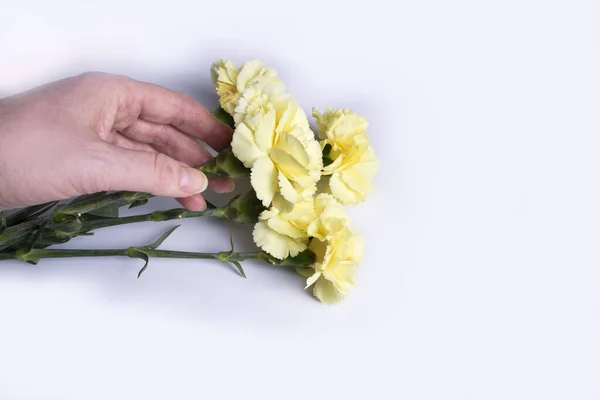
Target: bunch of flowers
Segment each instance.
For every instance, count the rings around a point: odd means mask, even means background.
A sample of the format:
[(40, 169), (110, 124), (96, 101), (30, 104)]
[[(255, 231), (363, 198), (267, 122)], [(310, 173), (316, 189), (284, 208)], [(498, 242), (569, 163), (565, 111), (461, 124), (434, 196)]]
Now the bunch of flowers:
[[(207, 210), (198, 212), (176, 209), (123, 217), (119, 216), (119, 208), (124, 206), (135, 207), (146, 203), (151, 196), (144, 193), (116, 192), (82, 196), (62, 205), (54, 203), (25, 208), (7, 217), (0, 215), (0, 260), (17, 259), (36, 264), (41, 258), (93, 256), (125, 256), (143, 259), (145, 263), (138, 276), (146, 269), (149, 257), (202, 258), (231, 262), (245, 276), (240, 261), (258, 258), (274, 265), (291, 267), (306, 278), (306, 288), (311, 288), (316, 298), (327, 304), (337, 303), (350, 293), (355, 283), (356, 270), (363, 257), (363, 238), (354, 229), (345, 208), (362, 202), (373, 190), (373, 180), (379, 169), (379, 163), (369, 139), (367, 120), (348, 109), (327, 109), (323, 113), (313, 110), (312, 115), (316, 122), (316, 134), (312, 131), (307, 115), (285, 86), (276, 71), (261, 61), (251, 60), (238, 67), (233, 61), (218, 60), (212, 65), (211, 75), (221, 105), (214, 114), (234, 129), (231, 146), (200, 168), (208, 176), (249, 177), (252, 190), (235, 197), (223, 208), (208, 204)], [(248, 253), (230, 251), (215, 253), (178, 252), (158, 249), (174, 227), (151, 245), (112, 250), (69, 250), (48, 248), (54, 244), (65, 242), (76, 236), (88, 235), (96, 229), (141, 221), (160, 221), (201, 216), (212, 216), (254, 225), (253, 238), (260, 251)]]

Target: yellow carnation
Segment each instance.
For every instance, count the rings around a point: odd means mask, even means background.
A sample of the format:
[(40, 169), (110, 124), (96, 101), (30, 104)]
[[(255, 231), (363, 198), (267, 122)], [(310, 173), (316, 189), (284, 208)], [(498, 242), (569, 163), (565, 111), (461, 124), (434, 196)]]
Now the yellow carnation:
[(279, 79), (275, 70), (269, 67), (264, 63), (257, 60), (247, 61), (239, 68), (230, 60), (218, 60), (211, 66), (211, 78), (216, 87), (216, 91), (219, 96), (219, 100), (222, 108), (226, 110), (231, 115), (233, 115), (240, 96), (248, 86), (255, 84), (269, 84), (283, 87), (283, 83)]
[(237, 126), (233, 136), (231, 146), (235, 155), (246, 167), (251, 169), (251, 184), (265, 207), (269, 207), (272, 203), (280, 210), (289, 211), (294, 204), (305, 200), (316, 192), (316, 184), (320, 178), (322, 166), (322, 156), (320, 147), (308, 125), (307, 117), (298, 104), (289, 96), (284, 95), (263, 104), (260, 97), (261, 106), (255, 109), (257, 113), (244, 119)]
[(327, 109), (323, 115), (313, 109), (313, 115), (317, 121), (319, 137), (322, 139), (321, 144), (326, 153), (326, 157), (330, 160), (330, 164), (325, 166), (322, 175), (330, 175), (329, 186), (331, 193), (342, 203), (348, 205), (354, 205), (364, 200), (374, 189), (372, 183), (379, 169), (380, 164), (371, 145), (367, 132), (368, 124), (366, 119), (349, 110), (343, 109)]
[(307, 277), (307, 288), (314, 285), (313, 293), (322, 303), (333, 304), (339, 302), (350, 293), (355, 284), (356, 269), (362, 260), (363, 252), (363, 240), (362, 235), (354, 233), (351, 227), (350, 220), (340, 204), (327, 194), (320, 194), (315, 201), (315, 210), (318, 217), (309, 225), (308, 232), (309, 236), (313, 237), (308, 247), (317, 256), (313, 269), (298, 269), (298, 272)]
[(282, 212), (275, 208), (262, 212), (259, 218), (259, 222), (255, 225), (253, 235), (255, 243), (266, 252), (279, 259), (283, 259), (289, 256), (293, 257), (307, 248), (308, 240), (309, 239), (307, 231), (308, 227), (314, 220), (316, 216), (312, 199), (309, 201), (301, 202), (294, 205), (293, 209), (289, 212)]
[[(259, 79), (246, 88), (240, 96), (234, 111), (233, 116), (236, 126), (245, 120), (267, 111), (272, 104), (278, 112), (283, 112), (291, 98), (290, 94), (285, 94), (285, 88), (281, 82), (270, 79)], [(305, 113), (296, 113), (297, 120), (295, 122), (296, 125), (305, 125), (308, 129), (308, 121)]]

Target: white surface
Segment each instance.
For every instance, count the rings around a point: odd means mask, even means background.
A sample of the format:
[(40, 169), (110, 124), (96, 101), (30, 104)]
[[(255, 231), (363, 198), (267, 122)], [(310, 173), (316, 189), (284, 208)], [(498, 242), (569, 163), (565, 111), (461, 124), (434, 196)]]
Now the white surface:
[[(4, 1), (0, 9), (0, 93), (7, 95), (47, 81), (88, 70), (117, 72), (191, 93), (206, 106), (215, 106), (207, 71), (214, 58), (261, 58), (276, 67), (304, 107), (347, 106), (370, 118), (373, 142), (383, 164), (374, 196), (352, 212), (358, 228), (367, 234), (367, 253), (354, 294), (342, 305), (327, 308), (304, 293), (300, 277), (257, 264), (246, 264), (249, 280), (240, 279), (229, 267), (211, 262), (153, 260), (141, 280), (134, 279), (140, 261), (124, 259), (45, 261), (38, 267), (14, 263), (0, 265), (0, 399), (147, 399), (252, 398), (273, 399), (336, 398), (411, 399), (600, 399), (600, 192), (599, 187), (600, 5), (593, 1), (371, 1), (359, 3), (308, 1), (168, 1), (163, 3), (104, 1), (94, 6), (81, 1)], [(209, 220), (186, 221), (164, 247), (192, 250), (226, 249), (228, 226)], [(147, 243), (170, 223), (106, 231), (75, 245), (108, 247)], [(162, 198), (152, 208), (175, 204)]]

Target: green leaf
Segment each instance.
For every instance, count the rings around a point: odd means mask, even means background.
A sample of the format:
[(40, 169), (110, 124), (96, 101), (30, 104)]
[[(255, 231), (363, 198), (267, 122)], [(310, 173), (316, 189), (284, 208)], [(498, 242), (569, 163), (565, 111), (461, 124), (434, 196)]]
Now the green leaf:
[(254, 223), (258, 222), (258, 217), (261, 212), (265, 210), (265, 208), (262, 203), (257, 197), (253, 188), (244, 193), (236, 196), (226, 205), (218, 208), (227, 219), (240, 223)]
[(71, 215), (65, 214), (61, 217), (64, 217), (64, 220), (60, 222), (52, 222), (49, 227), (56, 232), (58, 232), (68, 236), (76, 234), (81, 230), (82, 226), (82, 222), (80, 217), (73, 216)]
[(5, 230), (7, 226), (5, 217), (4, 216), (3, 212), (0, 212), (0, 234), (2, 234)]
[(34, 248), (42, 236), (43, 232), (44, 232), (45, 228), (49, 221), (46, 221), (39, 225), (39, 226), (33, 238), (28, 247), (29, 251)]
[(315, 263), (316, 257), (312, 251), (307, 249), (297, 255), (293, 257), (288, 257), (282, 260), (280, 260), (264, 252), (264, 260), (271, 264), (281, 266), (287, 266), (291, 267), (304, 268), (311, 267)]
[(247, 277), (240, 263), (241, 262), (235, 261), (230, 261), (238, 270), (241, 275), (245, 278), (247, 278)]
[(143, 199), (141, 200), (136, 200), (131, 203), (129, 207), (129, 209), (130, 209), (145, 205), (148, 201), (147, 199)]
[(86, 213), (92, 215), (109, 218), (118, 218), (119, 216), (119, 208), (117, 204), (111, 204), (104, 206), (88, 212)]
[(24, 208), (12, 214), (6, 218), (6, 226), (13, 226), (29, 220), (41, 215), (48, 211), (59, 202), (56, 201), (46, 203), (32, 206)]
[(105, 197), (108, 192), (104, 191), (102, 192), (98, 192), (96, 193), (83, 195), (76, 197), (68, 203), (63, 207), (61, 207), (62, 209), (70, 211), (70, 210), (75, 208), (83, 204), (93, 203), (100, 200)]
[(140, 253), (135, 257), (138, 258), (139, 258), (145, 261), (145, 263), (138, 273), (137, 278), (139, 279), (141, 275), (147, 268), (149, 260), (148, 255), (142, 252), (138, 252)]
[(229, 126), (233, 129), (235, 129), (235, 123), (233, 117), (226, 111), (221, 107), (215, 109), (212, 114), (218, 119), (222, 122)]
[(233, 236), (234, 235), (230, 234), (230, 243), (231, 249), (229, 253), (230, 257), (234, 252), (234, 243)]
[(151, 250), (157, 249), (176, 229), (180, 227), (180, 225), (175, 225), (177, 226), (174, 226), (168, 230), (157, 239), (156, 241), (145, 247)]
[(228, 147), (217, 154), (217, 156), (208, 162), (197, 168), (208, 176), (215, 176), (237, 178), (250, 176), (251, 170), (245, 167), (243, 163), (235, 156), (231, 147)]

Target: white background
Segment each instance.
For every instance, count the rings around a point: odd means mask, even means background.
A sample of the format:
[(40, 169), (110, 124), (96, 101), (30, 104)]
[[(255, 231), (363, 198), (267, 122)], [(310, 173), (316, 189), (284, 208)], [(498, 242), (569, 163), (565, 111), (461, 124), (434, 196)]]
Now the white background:
[[(18, 263), (0, 264), (0, 399), (185, 399), (242, 398), (281, 399), (600, 399), (600, 118), (600, 4), (596, 1), (365, 1), (360, 3), (313, 1), (102, 1), (94, 5), (81, 1), (2, 1), (0, 9), (0, 95), (8, 95), (59, 78), (89, 70), (121, 73), (192, 94), (209, 108), (216, 104), (207, 70), (215, 58), (262, 59), (276, 68), (307, 111), (313, 106), (349, 107), (370, 119), (372, 140), (382, 163), (375, 194), (364, 204), (351, 210), (356, 225), (367, 237), (366, 255), (355, 292), (340, 306), (326, 307), (303, 292), (303, 281), (295, 274), (248, 262), (246, 281), (229, 267), (214, 262), (154, 260), (140, 280), (136, 280), (139, 259), (48, 260), (35, 267)], [(188, 220), (165, 244), (165, 248), (215, 252), (226, 249), (231, 225), (209, 220)], [(173, 224), (144, 224), (98, 233), (96, 238), (74, 241), (71, 246), (108, 248), (144, 244)], [(175, 207), (174, 200), (158, 199), (145, 209)], [(237, 230), (236, 241), (247, 248), (249, 230)]]

